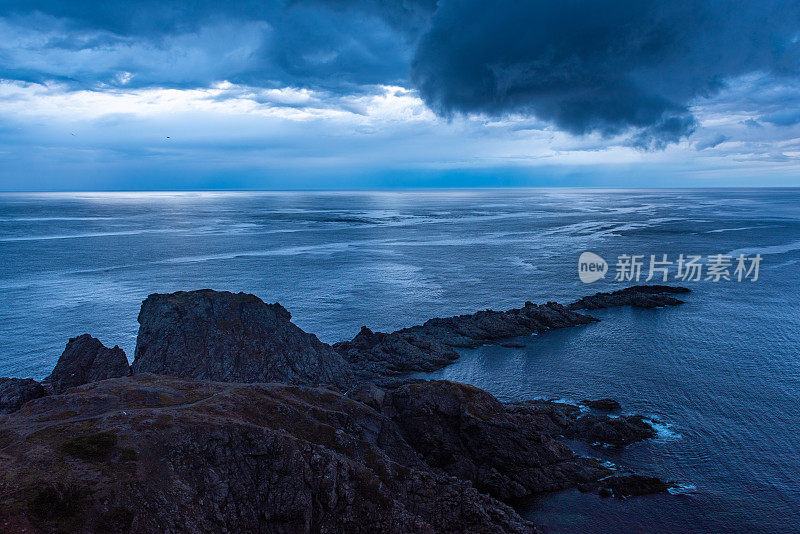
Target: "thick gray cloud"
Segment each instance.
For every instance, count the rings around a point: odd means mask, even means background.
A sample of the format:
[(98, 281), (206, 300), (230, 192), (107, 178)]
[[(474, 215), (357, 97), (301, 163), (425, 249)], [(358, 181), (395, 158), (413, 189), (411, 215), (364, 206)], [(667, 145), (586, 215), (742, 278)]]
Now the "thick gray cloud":
[(690, 133), (696, 124), (689, 108), (693, 98), (713, 93), (732, 77), (756, 71), (783, 77), (797, 77), (799, 64), (800, 1), (703, 0), (687, 1), (627, 0), (539, 0), (523, 2), (508, 0), (442, 0), (428, 30), (415, 51), (412, 78), (428, 104), (441, 114), (479, 112), (498, 114), (509, 112), (526, 113), (551, 121), (564, 130), (579, 134), (594, 131), (615, 135), (631, 128), (638, 129), (633, 142), (643, 146), (662, 146)]
[[(492, 0), (264, 0), (260, 1), (164, 0), (6, 0), (0, 8), (0, 78), (38, 82), (56, 80), (74, 88), (163, 87), (207, 87), (222, 80), (259, 88), (306, 87), (322, 90), (333, 96), (371, 91), (375, 83), (415, 86), (428, 106), (442, 116), (477, 113), (493, 116), (522, 115), (543, 120), (573, 134), (629, 135), (629, 144), (644, 148), (661, 148), (690, 134), (698, 125), (691, 109), (695, 99), (717, 93), (730, 80), (754, 71), (785, 84), (797, 83), (800, 66), (800, 0), (559, 0)], [(764, 122), (789, 125), (796, 123), (797, 112), (771, 109), (760, 115)]]

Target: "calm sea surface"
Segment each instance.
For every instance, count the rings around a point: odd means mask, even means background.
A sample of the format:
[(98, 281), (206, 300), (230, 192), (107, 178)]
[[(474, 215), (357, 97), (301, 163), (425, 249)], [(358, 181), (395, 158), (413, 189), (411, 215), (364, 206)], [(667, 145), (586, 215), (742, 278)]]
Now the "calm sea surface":
[[(384, 331), (420, 323), (430, 317), (519, 306), (525, 301), (568, 301), (593, 292), (624, 287), (611, 279), (619, 254), (666, 255), (762, 254), (759, 281), (686, 282), (694, 291), (681, 307), (655, 310), (618, 309), (596, 312), (602, 323), (524, 338), (525, 348), (486, 347), (465, 351), (459, 362), (429, 376), (473, 383), (504, 399), (614, 397), (629, 411), (643, 413), (660, 421), (660, 438), (619, 451), (582, 448), (582, 452), (681, 483), (680, 493), (615, 501), (568, 491), (520, 504), (520, 511), (550, 532), (800, 532), (800, 190), (783, 190), (529, 190), (418, 192), (109, 194), (0, 194), (0, 376), (43, 378), (52, 369), (68, 338), (88, 331), (110, 346), (119, 344), (132, 358), (140, 303), (149, 293), (204, 288), (252, 292), (268, 302), (279, 301), (293, 313), (295, 323), (329, 343), (352, 337), (362, 324)], [(609, 278), (586, 286), (577, 279), (577, 257), (589, 249), (612, 263)]]

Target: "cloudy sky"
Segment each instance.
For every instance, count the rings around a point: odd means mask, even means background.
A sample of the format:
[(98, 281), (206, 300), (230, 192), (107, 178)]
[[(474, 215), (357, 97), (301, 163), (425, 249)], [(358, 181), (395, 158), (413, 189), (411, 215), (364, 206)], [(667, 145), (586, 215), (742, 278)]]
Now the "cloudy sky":
[(516, 185), (644, 187), (677, 186), (800, 185), (800, 0), (748, 0), (529, 0), (275, 0), (221, 2), (208, 0), (4, 0), (0, 5), (0, 190), (269, 188), (274, 189)]

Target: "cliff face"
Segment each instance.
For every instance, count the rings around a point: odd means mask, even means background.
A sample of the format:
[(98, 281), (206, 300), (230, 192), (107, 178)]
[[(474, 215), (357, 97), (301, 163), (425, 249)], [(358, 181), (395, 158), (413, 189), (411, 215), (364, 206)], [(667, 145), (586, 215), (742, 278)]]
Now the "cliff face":
[(269, 305), (252, 295), (202, 290), (167, 294), (152, 294), (144, 301), (138, 318), (140, 326), (132, 369), (134, 373), (150, 372), (167, 375), (228, 382), (281, 382), (295, 384), (333, 384), (344, 388), (352, 384), (351, 373), (343, 358), (315, 336), (305, 332), (290, 321), (292, 315), (278, 303)]
[[(554, 413), (540, 412), (533, 405), (525, 416), (519, 416), (486, 392), (472, 386), (445, 381), (409, 383), (390, 393), (384, 403), (385, 411), (391, 414), (408, 442), (432, 467), (471, 483), (480, 491), (503, 501), (573, 486), (581, 482), (594, 481), (611, 473), (596, 460), (579, 457), (556, 437), (563, 429), (550, 418)], [(570, 426), (574, 420), (565, 415), (564, 427)]]

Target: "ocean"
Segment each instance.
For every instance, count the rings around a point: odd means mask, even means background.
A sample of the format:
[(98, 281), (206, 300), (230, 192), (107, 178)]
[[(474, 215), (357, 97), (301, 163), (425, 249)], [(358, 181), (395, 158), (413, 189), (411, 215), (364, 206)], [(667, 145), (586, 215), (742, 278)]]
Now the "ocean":
[[(660, 437), (619, 451), (571, 444), (585, 454), (679, 483), (676, 493), (619, 500), (567, 491), (516, 503), (519, 511), (549, 532), (800, 532), (800, 189), (638, 190), (512, 189), (478, 190), (350, 192), (57, 193), (0, 194), (0, 376), (43, 378), (50, 372), (69, 338), (87, 332), (133, 356), (140, 302), (150, 293), (205, 288), (249, 292), (287, 307), (297, 325), (329, 342), (352, 338), (363, 324), (383, 332), (420, 323), (431, 317), (521, 306), (524, 302), (569, 301), (599, 291), (616, 290), (636, 282), (614, 280), (623, 256), (642, 256), (641, 284), (646, 280), (651, 255), (669, 261), (667, 282), (692, 288), (683, 306), (653, 310), (613, 309), (590, 312), (602, 322), (520, 339), (523, 348), (484, 347), (464, 351), (456, 364), (424, 376), (468, 382), (488, 390), (502, 400), (616, 398), (627, 412), (643, 413), (656, 422)], [(587, 285), (578, 278), (578, 257), (588, 250), (608, 261), (606, 277)], [(700, 256), (705, 271), (698, 281), (675, 281), (679, 256)], [(713, 255), (731, 256), (730, 280), (705, 280)], [(757, 281), (754, 272), (738, 281), (735, 272), (737, 256), (761, 257)]]

